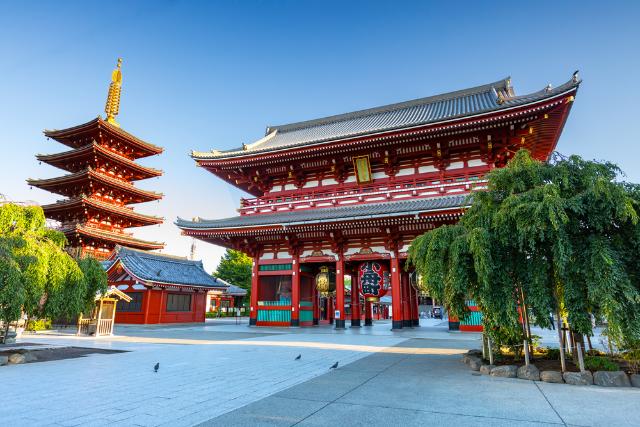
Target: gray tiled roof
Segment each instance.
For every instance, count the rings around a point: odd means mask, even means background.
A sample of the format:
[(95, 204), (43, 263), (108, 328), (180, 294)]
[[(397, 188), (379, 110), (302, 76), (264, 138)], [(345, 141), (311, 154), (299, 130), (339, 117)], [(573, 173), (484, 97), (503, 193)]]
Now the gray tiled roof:
[(192, 261), (185, 258), (138, 250), (117, 246), (115, 255), (112, 260), (112, 263), (120, 260), (128, 271), (139, 279), (145, 281), (212, 288), (218, 288), (227, 289), (228, 284), (223, 283), (206, 272), (203, 267), (202, 261)]
[(327, 208), (313, 209), (266, 214), (243, 215), (224, 219), (208, 220), (203, 219), (190, 221), (179, 218), (175, 223), (178, 227), (188, 229), (215, 229), (272, 225), (278, 225), (289, 226), (303, 223), (332, 222), (359, 219), (371, 217), (398, 216), (461, 207), (467, 205), (467, 194), (416, 199), (402, 201), (384, 202)]
[(244, 289), (238, 286), (231, 284), (223, 279), (217, 278), (218, 281), (228, 286), (227, 291), (226, 289), (225, 294), (235, 296), (244, 296), (247, 294), (247, 290)]
[(264, 138), (245, 147), (226, 151), (193, 152), (191, 157), (198, 159), (234, 157), (285, 148), (315, 144), (324, 142), (429, 124), (491, 112), (524, 105), (560, 94), (578, 86), (580, 81), (575, 75), (572, 80), (553, 89), (549, 87), (527, 95), (516, 96), (508, 78), (492, 83), (464, 90), (333, 116), (285, 125), (268, 127)]

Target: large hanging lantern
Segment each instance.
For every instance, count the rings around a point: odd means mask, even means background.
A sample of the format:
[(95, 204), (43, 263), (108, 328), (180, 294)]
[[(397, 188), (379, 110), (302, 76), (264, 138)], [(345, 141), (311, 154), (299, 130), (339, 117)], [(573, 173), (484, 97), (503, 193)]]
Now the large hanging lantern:
[(358, 270), (358, 275), (360, 287), (360, 292), (367, 301), (374, 302), (378, 302), (380, 298), (386, 294), (390, 287), (390, 281), (389, 272), (387, 266), (377, 261), (368, 261), (360, 264)]
[(409, 282), (413, 288), (419, 291), (421, 290), (422, 286), (422, 276), (420, 275), (415, 271), (413, 271), (413, 272), (409, 274)]
[(331, 274), (327, 266), (320, 267), (320, 272), (316, 275), (315, 280), (316, 284), (316, 288), (322, 296), (327, 296), (335, 292), (336, 285), (335, 282), (335, 274)]

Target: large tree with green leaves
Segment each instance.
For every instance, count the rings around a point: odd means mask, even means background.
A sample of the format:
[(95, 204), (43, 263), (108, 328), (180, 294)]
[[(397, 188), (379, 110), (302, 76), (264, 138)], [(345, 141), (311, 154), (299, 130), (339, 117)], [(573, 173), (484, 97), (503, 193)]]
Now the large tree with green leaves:
[(232, 249), (227, 249), (227, 250), (221, 259), (216, 271), (212, 274), (216, 277), (247, 290), (247, 297), (250, 293), (251, 289), (251, 277), (252, 259), (243, 253)]
[(424, 288), (437, 299), (443, 301), (453, 316), (464, 317), (467, 312), (465, 300), (472, 298), (482, 310), (485, 330), (497, 340), (517, 342), (525, 335), (520, 319), (523, 306), (533, 315), (533, 323), (543, 327), (550, 326), (549, 311), (561, 313), (575, 333), (591, 335), (590, 314), (606, 319), (609, 338), (623, 348), (640, 339), (640, 229), (638, 221), (640, 206), (640, 186), (617, 181), (622, 172), (616, 165), (606, 162), (586, 161), (577, 156), (565, 157), (555, 155), (551, 162), (540, 162), (532, 159), (527, 151), (520, 150), (505, 168), (495, 170), (488, 174), (488, 189), (473, 194), (470, 207), (458, 224), (437, 228), (415, 239), (410, 248), (409, 259), (421, 276)]
[(90, 312), (97, 292), (106, 292), (107, 285), (106, 274), (96, 259), (86, 258), (77, 261), (64, 251), (66, 239), (63, 233), (46, 228), (44, 213), (40, 207), (11, 204), (2, 204), (0, 208), (0, 319), (7, 323), (17, 320), (23, 311), (30, 317), (73, 320), (82, 312)]

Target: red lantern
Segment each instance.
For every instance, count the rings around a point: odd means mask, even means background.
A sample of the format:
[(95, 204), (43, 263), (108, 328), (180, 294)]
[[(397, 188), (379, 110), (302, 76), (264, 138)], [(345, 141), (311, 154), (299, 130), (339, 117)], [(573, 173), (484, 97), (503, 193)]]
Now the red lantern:
[(358, 276), (361, 295), (368, 301), (377, 302), (381, 297), (385, 295), (390, 287), (389, 272), (386, 265), (377, 261), (368, 261), (360, 264), (358, 270)]

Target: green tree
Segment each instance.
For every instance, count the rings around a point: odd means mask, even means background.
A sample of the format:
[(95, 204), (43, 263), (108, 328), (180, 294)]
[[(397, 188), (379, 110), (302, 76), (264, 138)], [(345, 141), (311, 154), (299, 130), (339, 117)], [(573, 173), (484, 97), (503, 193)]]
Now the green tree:
[(524, 307), (533, 315), (534, 323), (543, 327), (550, 327), (549, 312), (554, 311), (565, 317), (572, 330), (580, 334), (591, 334), (590, 314), (603, 317), (608, 321), (608, 336), (622, 347), (640, 338), (640, 235), (638, 216), (640, 208), (640, 191), (639, 186), (616, 181), (621, 172), (615, 164), (586, 161), (577, 156), (565, 157), (556, 156), (552, 162), (540, 162), (532, 159), (527, 151), (520, 150), (506, 167), (488, 173), (488, 190), (473, 193), (471, 206), (458, 224), (440, 227), (416, 238), (409, 249), (409, 259), (421, 276), (423, 287), (436, 298), (442, 301), (454, 316), (464, 317), (468, 312), (464, 300), (472, 298), (482, 310), (485, 330), (496, 340), (519, 342), (527, 334), (520, 321), (520, 310)]
[(221, 259), (216, 271), (212, 274), (216, 277), (247, 290), (247, 298), (250, 294), (251, 288), (252, 259), (250, 257), (239, 251), (227, 249), (225, 253)]
[(97, 292), (106, 292), (106, 274), (97, 261), (90, 259), (75, 260), (63, 249), (67, 242), (63, 233), (45, 228), (44, 213), (40, 207), (31, 206), (25, 207), (13, 204), (0, 205), (0, 318), (7, 324), (18, 319), (22, 311), (31, 317), (41, 317), (72, 320), (81, 312), (89, 312)]

